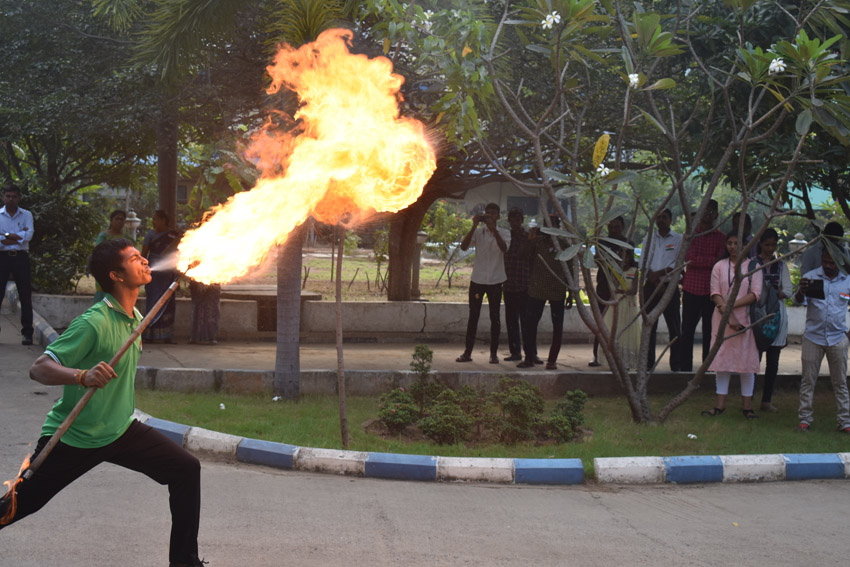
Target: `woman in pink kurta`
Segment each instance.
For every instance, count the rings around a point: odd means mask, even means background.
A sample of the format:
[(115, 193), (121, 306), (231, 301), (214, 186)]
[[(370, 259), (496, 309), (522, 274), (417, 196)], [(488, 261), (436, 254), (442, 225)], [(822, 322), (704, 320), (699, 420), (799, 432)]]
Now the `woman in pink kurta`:
[[(757, 300), (762, 291), (762, 274), (759, 270), (742, 281), (734, 302), (734, 310), (730, 316), (722, 336), (726, 337), (708, 369), (716, 373), (716, 389), (717, 399), (715, 409), (708, 411), (704, 411), (702, 415), (715, 416), (724, 412), (732, 372), (740, 374), (743, 415), (748, 418), (759, 417), (752, 411), (752, 399), (755, 375), (760, 370), (759, 354), (751, 329), (732, 337), (750, 324), (748, 313), (748, 306)], [(736, 231), (727, 235), (726, 243), (727, 257), (717, 262), (712, 269), (710, 288), (711, 298), (716, 306), (712, 318), (712, 348), (720, 333), (720, 320), (728, 302), (733, 300), (728, 296), (735, 281), (735, 264), (740, 248)], [(747, 261), (741, 265), (741, 272), (745, 274), (749, 271)]]

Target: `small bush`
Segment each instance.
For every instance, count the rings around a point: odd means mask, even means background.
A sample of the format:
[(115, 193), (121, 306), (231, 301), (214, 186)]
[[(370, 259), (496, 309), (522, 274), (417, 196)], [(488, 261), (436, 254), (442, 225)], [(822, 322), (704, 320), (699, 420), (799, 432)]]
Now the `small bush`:
[(413, 397), (402, 388), (397, 388), (381, 396), (379, 402), (378, 420), (392, 433), (396, 434), (400, 432), (410, 425), (416, 422), (418, 415)]
[(522, 380), (516, 380), (502, 376), (491, 396), (499, 410), (499, 415), (495, 418), (492, 429), (501, 442), (509, 444), (534, 438), (536, 434), (543, 426), (545, 422), (543, 417), (544, 401), (540, 389)]
[(567, 393), (557, 405), (548, 423), (550, 436), (561, 442), (567, 442), (573, 439), (579, 426), (584, 423), (583, 409), (587, 400), (587, 394), (580, 390), (575, 390)]
[(473, 419), (465, 413), (458, 400), (458, 394), (447, 388), (438, 397), (429, 415), (419, 421), (419, 428), (424, 434), (439, 444), (454, 444), (467, 439), (473, 426)]

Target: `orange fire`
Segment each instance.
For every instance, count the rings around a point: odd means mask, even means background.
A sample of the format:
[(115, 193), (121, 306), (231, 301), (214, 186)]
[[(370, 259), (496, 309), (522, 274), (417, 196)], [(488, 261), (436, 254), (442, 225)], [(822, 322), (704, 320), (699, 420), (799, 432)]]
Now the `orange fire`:
[(22, 474), (30, 465), (29, 453), (25, 458), (20, 468), (17, 478), (13, 481), (4, 481), (3, 483), (7, 488), (7, 493), (2, 499), (9, 498), (8, 506), (5, 513), (0, 518), (0, 525), (7, 525), (14, 519), (17, 507), (17, 495), (15, 489), (18, 484), (22, 481)]
[(378, 212), (395, 212), (413, 203), (421, 194), (424, 186), (436, 168), (436, 159), (420, 122), (399, 116), (399, 91), (404, 79), (393, 73), (390, 60), (350, 54), (347, 45), (352, 32), (336, 29), (323, 32), (315, 42), (296, 49), (285, 44), (277, 53), (274, 64), (267, 69), (272, 79), (270, 94), (285, 86), (298, 94), (301, 105), (294, 117), (298, 124), (297, 132), (286, 136), (267, 129), (255, 137), (248, 154), (260, 168), (262, 175), (254, 189), (236, 195), (223, 205), (215, 208), (206, 222), (186, 233), (179, 246), (177, 268), (184, 272), (195, 260), (201, 263), (191, 270), (191, 278), (207, 283), (225, 283), (246, 274), (251, 267), (260, 264), (273, 247), (284, 242), (290, 232), (310, 216), (332, 225), (352, 215), (356, 219)]

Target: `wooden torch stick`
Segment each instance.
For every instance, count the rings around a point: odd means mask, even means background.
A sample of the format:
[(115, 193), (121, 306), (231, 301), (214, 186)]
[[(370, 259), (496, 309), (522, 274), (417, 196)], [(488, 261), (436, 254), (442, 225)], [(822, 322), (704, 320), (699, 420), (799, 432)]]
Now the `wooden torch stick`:
[[(97, 390), (97, 388), (91, 387), (85, 393), (58, 428), (44, 447), (22, 475), (22, 479), (29, 480), (38, 469), (46, 458), (59, 442), (61, 438), (67, 431)], [(113, 356), (108, 364), (113, 368), (135, 341), (151, 323), (158, 313), (175, 292), (181, 279), (185, 276), (185, 271), (173, 282), (119, 349)]]

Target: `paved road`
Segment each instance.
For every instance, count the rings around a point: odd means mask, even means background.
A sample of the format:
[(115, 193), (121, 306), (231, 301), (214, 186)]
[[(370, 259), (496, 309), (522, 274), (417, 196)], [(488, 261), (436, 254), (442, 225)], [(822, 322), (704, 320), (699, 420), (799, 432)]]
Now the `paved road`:
[[(850, 551), (846, 527), (850, 495), (846, 481), (815, 481), (732, 485), (625, 487), (538, 487), (386, 481), (294, 472), (209, 461), (203, 461), (203, 504), (200, 546), (211, 567), (387, 565), (435, 566), (474, 565), (651, 565), (655, 566), (708, 565), (845, 565)], [(106, 464), (78, 481), (33, 516), (0, 532), (0, 567), (121, 565), (145, 567), (166, 566), (169, 517), (166, 490), (144, 477)], [(22, 346), (11, 329), (17, 326), (10, 316), (2, 315), (0, 339), (0, 479), (13, 478), (30, 442), (35, 440), (44, 414), (58, 394), (58, 389), (43, 387), (27, 379), (26, 370), (42, 349)]]

